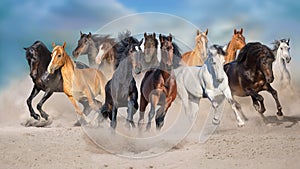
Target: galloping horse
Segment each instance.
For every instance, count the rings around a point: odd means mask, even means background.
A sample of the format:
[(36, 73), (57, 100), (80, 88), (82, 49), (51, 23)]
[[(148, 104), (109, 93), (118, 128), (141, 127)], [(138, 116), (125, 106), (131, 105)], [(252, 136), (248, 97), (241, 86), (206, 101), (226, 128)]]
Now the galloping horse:
[(161, 59), (160, 68), (150, 70), (146, 72), (142, 81), (140, 88), (141, 97), (140, 100), (140, 116), (138, 124), (141, 128), (143, 119), (144, 121), (144, 117), (145, 109), (150, 101), (151, 109), (149, 113), (148, 118), (147, 130), (151, 129), (151, 122), (155, 114), (155, 109), (157, 105), (162, 106), (157, 110), (155, 120), (156, 118), (156, 128), (159, 129), (163, 126), (165, 116), (171, 104), (176, 98), (177, 90), (176, 81), (173, 72), (173, 60), (175, 53), (179, 53), (177, 45), (173, 45), (171, 33), (169, 36), (164, 36), (160, 34), (159, 38), (161, 45)]
[(238, 96), (242, 97), (251, 96), (255, 109), (262, 115), (266, 110), (263, 102), (264, 98), (258, 93), (265, 90), (271, 93), (276, 102), (278, 112), (277, 113), (277, 117), (282, 117), (283, 115), (281, 106), (278, 98), (277, 91), (273, 89), (270, 83), (272, 83), (274, 79), (272, 68), (272, 65), (275, 59), (273, 52), (266, 46), (258, 42), (253, 43), (249, 43), (243, 48), (241, 50), (238, 56), (237, 60), (224, 65), (224, 68), (229, 80), (229, 85), (231, 89), (232, 94)]
[(231, 40), (228, 44), (226, 50), (225, 60), (225, 64), (231, 62), (235, 60), (237, 51), (238, 50), (242, 49), (246, 44), (245, 41), (245, 37), (243, 35), (243, 29), (242, 27), (240, 31), (238, 31), (235, 29), (234, 28), (234, 33)]
[(195, 39), (196, 44), (194, 50), (192, 51), (187, 52), (182, 55), (182, 61), (184, 65), (193, 66), (200, 66), (204, 64), (204, 61), (207, 57), (207, 46), (208, 40), (207, 38), (208, 30), (207, 28), (205, 32), (199, 32), (201, 31), (197, 30), (197, 35)]
[(279, 87), (292, 89), (291, 84), (291, 78), (289, 70), (287, 68), (286, 64), (290, 62), (291, 58), (289, 50), (290, 50), (290, 46), (289, 44), (290, 40), (288, 39), (281, 39), (280, 41), (276, 40), (274, 43), (274, 47), (273, 52), (276, 57), (274, 64), (273, 70), (275, 78), (273, 83), (276, 85), (280, 85)]
[(90, 107), (95, 110), (99, 109), (94, 100), (97, 95), (104, 97), (105, 90), (104, 88), (107, 81), (105, 77), (102, 72), (97, 70), (93, 68), (81, 69), (77, 69), (73, 61), (68, 55), (65, 50), (66, 42), (64, 42), (63, 46), (56, 46), (55, 43), (52, 43), (53, 49), (52, 54), (52, 58), (50, 63), (48, 66), (47, 70), (49, 74), (53, 74), (56, 70), (60, 69), (62, 75), (63, 81), (63, 89), (65, 94), (66, 94), (73, 105), (76, 111), (86, 122), (91, 122), (81, 110), (77, 102), (83, 99), (87, 99)]
[[(37, 108), (43, 118), (47, 120), (49, 115), (42, 109), (42, 107), (46, 100), (49, 99), (53, 92), (63, 92), (63, 83), (61, 73), (59, 70), (55, 71), (52, 75), (48, 76), (48, 79), (44, 79), (45, 77), (44, 73), (47, 72), (47, 67), (51, 60), (51, 53), (45, 45), (41, 41), (37, 41), (29, 47), (25, 48), (26, 52), (26, 58), (30, 68), (30, 76), (34, 84), (31, 94), (27, 100), (27, 104), (31, 115), (34, 119), (39, 120), (41, 116), (37, 115), (32, 107), (32, 100), (41, 90), (45, 92), (42, 98), (38, 104)], [(80, 62), (76, 62), (76, 68), (88, 68), (88, 66)], [(87, 106), (83, 100), (82, 103), (86, 109)]]
[(190, 117), (191, 119), (195, 118), (194, 112), (190, 115), (189, 101), (199, 104), (199, 100), (202, 98), (208, 98), (211, 102), (212, 106), (214, 109), (214, 114), (213, 123), (218, 125), (219, 121), (219, 117), (216, 116), (217, 111), (217, 107), (222, 103), (225, 97), (230, 104), (235, 114), (238, 125), (240, 127), (244, 125), (244, 121), (240, 118), (239, 113), (241, 110), (240, 105), (233, 99), (230, 88), (228, 84), (228, 79), (226, 74), (223, 68), (225, 51), (224, 53), (222, 47), (216, 45), (212, 45), (209, 49), (208, 57), (205, 62), (203, 66), (199, 67), (191, 66), (183, 66), (176, 69), (175, 70), (177, 86), (178, 96), (181, 98), (186, 115)]
[(110, 126), (115, 130), (118, 121), (116, 121), (118, 108), (127, 107), (127, 111), (128, 115), (126, 123), (127, 127), (130, 127), (130, 123), (134, 128), (135, 126), (133, 116), (136, 112), (138, 108), (138, 102), (137, 104), (138, 95), (138, 91), (136, 86), (136, 82), (133, 77), (132, 71), (134, 70), (137, 75), (141, 72), (141, 66), (139, 60), (141, 54), (141, 50), (140, 46), (144, 40), (139, 41), (133, 37), (127, 32), (123, 37), (123, 35), (119, 35), (120, 42), (117, 43), (118, 46), (117, 51), (117, 57), (116, 69), (111, 80), (108, 81), (105, 87), (105, 93), (106, 95), (105, 102), (100, 111), (99, 121), (104, 120), (101, 117), (107, 118), (108, 116), (110, 118), (111, 122)]
[(156, 38), (156, 34), (155, 33), (147, 35), (146, 31), (144, 34), (145, 43), (144, 41), (144, 49), (143, 56), (145, 56), (141, 58), (141, 61), (143, 69), (151, 68), (160, 66), (159, 65), (159, 62), (157, 57), (158, 41)]
[(75, 58), (77, 58), (79, 55), (83, 55), (87, 54), (88, 56), (89, 66), (94, 68), (98, 68), (98, 66), (96, 63), (95, 59), (99, 51), (99, 48), (103, 42), (108, 42), (112, 44), (114, 43), (114, 39), (110, 38), (109, 35), (102, 36), (98, 34), (94, 34), (92, 35), (90, 31), (89, 34), (85, 34), (80, 31), (80, 39), (78, 40), (78, 44), (74, 51), (72, 53)]

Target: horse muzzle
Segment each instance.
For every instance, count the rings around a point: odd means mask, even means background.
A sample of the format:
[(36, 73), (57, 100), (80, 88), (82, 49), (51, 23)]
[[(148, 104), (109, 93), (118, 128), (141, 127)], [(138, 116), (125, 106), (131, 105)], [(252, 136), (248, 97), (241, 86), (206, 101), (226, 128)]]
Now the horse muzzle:
[(286, 60), (287, 64), (288, 63), (291, 61), (291, 57), (287, 57)]
[(79, 52), (75, 50), (72, 52), (72, 55), (76, 58), (79, 56)]

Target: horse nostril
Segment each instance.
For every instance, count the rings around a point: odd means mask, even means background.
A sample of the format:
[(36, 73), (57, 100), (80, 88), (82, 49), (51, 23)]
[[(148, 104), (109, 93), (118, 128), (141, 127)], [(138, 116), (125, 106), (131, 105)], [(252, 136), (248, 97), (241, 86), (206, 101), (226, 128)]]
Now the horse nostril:
[(219, 77), (218, 82), (222, 83), (220, 82), (223, 82), (224, 78), (220, 78)]

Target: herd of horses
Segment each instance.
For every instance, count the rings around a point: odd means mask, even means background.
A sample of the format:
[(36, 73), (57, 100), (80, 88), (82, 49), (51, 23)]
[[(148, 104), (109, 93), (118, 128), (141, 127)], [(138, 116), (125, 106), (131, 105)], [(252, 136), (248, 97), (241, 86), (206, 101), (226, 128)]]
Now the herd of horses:
[[(116, 129), (118, 108), (127, 107), (126, 127), (136, 127), (133, 117), (139, 109), (138, 128), (143, 127), (146, 108), (150, 102), (150, 108), (146, 130), (150, 130), (152, 120), (155, 115), (156, 129), (160, 129), (164, 124), (164, 120), (169, 109), (176, 98), (181, 99), (185, 114), (191, 119), (196, 118), (190, 107), (191, 102), (198, 104), (201, 98), (208, 98), (215, 113), (212, 123), (219, 125), (220, 121), (216, 111), (225, 98), (229, 102), (236, 117), (238, 126), (244, 126), (245, 117), (239, 104), (233, 96), (246, 97), (250, 96), (254, 107), (262, 116), (265, 111), (264, 98), (258, 93), (265, 90), (272, 95), (276, 103), (277, 109), (277, 118), (283, 118), (282, 107), (279, 101), (277, 92), (271, 85), (275, 78), (282, 86), (291, 86), (291, 77), (286, 65), (291, 59), (289, 52), (290, 46), (290, 39), (275, 40), (273, 49), (258, 42), (246, 43), (242, 28), (240, 31), (234, 29), (232, 39), (224, 47), (217, 45), (208, 46), (208, 29), (204, 32), (197, 30), (195, 40), (195, 48), (183, 54), (174, 40), (174, 35), (159, 35), (157, 40), (156, 33), (144, 33), (144, 37), (140, 40), (132, 36), (129, 31), (119, 33), (118, 38), (113, 38), (109, 35), (89, 34), (80, 33), (80, 38), (77, 46), (72, 53), (75, 59), (83, 54), (88, 56), (89, 65), (73, 60), (66, 51), (66, 42), (61, 46), (52, 43), (53, 49), (51, 53), (41, 41), (37, 41), (26, 49), (26, 56), (30, 69), (30, 73), (34, 86), (27, 102), (31, 116), (36, 120), (40, 120), (40, 116), (47, 120), (49, 115), (41, 108), (45, 101), (55, 92), (64, 92), (74, 106), (75, 110), (86, 123), (90, 123), (97, 118), (99, 122), (109, 118), (111, 122), (110, 127)], [(32, 106), (32, 100), (41, 90), (46, 92), (36, 107), (40, 114), (36, 114)], [(135, 76), (142, 73), (143, 78), (138, 88)], [(96, 111), (97, 116), (93, 119), (89, 119), (87, 115), (92, 111)], [(82, 104), (82, 110), (78, 103)]]

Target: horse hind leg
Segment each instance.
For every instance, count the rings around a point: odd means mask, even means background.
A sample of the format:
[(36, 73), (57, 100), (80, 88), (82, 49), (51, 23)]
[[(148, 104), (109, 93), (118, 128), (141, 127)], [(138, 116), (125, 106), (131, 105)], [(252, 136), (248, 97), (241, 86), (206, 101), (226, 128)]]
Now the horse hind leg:
[(30, 95), (26, 102), (27, 102), (27, 106), (28, 106), (30, 112), (30, 116), (37, 120), (41, 119), (40, 118), (40, 117), (39, 115), (35, 113), (34, 109), (32, 107), (32, 99), (40, 92), (40, 88), (39, 90), (36, 86), (34, 86)]
[(133, 115), (135, 114), (136, 110), (134, 106), (135, 105), (134, 101), (129, 98), (128, 103), (127, 116), (126, 123), (126, 127), (130, 128), (130, 124), (134, 129), (136, 127), (134, 122), (133, 119)]
[(48, 100), (53, 93), (54, 92), (46, 91), (43, 97), (40, 101), (37, 106), (37, 108), (39, 111), (42, 117), (46, 120), (48, 120), (49, 115), (45, 112), (43, 111), (42, 107), (46, 100)]
[(116, 121), (117, 113), (117, 109), (116, 105), (113, 105), (111, 119), (111, 124), (110, 125), (112, 129), (115, 129), (117, 125), (117, 119)]

